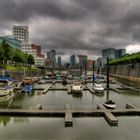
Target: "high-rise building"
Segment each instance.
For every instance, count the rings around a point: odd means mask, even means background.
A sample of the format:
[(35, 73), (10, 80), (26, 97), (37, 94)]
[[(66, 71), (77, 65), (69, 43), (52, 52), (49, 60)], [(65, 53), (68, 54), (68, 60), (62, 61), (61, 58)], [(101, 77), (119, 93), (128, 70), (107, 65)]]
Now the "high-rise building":
[(13, 26), (12, 30), (12, 34), (14, 37), (15, 38), (21, 41), (22, 42), (28, 42), (29, 40), (29, 31), (28, 26)]
[(52, 66), (55, 67), (56, 65), (56, 51), (54, 50), (52, 50), (50, 51), (51, 55)]
[(78, 55), (79, 59), (79, 64), (80, 68), (85, 68), (87, 63), (87, 56), (85, 55)]
[(51, 62), (52, 67), (55, 67), (56, 65), (56, 51), (54, 50), (50, 50), (52, 51), (48, 51), (47, 54), (47, 60), (48, 58)]
[(126, 55), (126, 49), (118, 49), (116, 50), (115, 51), (115, 59), (119, 58), (125, 55)]
[(32, 46), (29, 42), (29, 31), (28, 26), (13, 26), (12, 30), (12, 34), (14, 38), (21, 41), (21, 45), (22, 45), (21, 49), (24, 53), (25, 52), (29, 54), (32, 54)]
[(61, 56), (58, 56), (57, 61), (58, 67), (61, 67)]
[(76, 62), (76, 60), (75, 55), (71, 55), (73, 56), (70, 56), (70, 66), (71, 68), (75, 68)]
[(47, 59), (51, 59), (51, 54), (49, 50), (47, 53)]
[(102, 58), (103, 64), (106, 64), (107, 60), (107, 57), (109, 57), (109, 59), (114, 59), (115, 57), (115, 48), (110, 48), (102, 50)]

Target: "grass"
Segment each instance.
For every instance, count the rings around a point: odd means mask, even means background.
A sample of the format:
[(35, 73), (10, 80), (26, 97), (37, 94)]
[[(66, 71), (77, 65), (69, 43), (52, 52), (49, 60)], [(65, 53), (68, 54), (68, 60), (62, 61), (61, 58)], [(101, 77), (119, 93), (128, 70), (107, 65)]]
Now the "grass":
[(7, 70), (11, 71), (14, 70), (12, 71), (17, 70), (38, 70), (38, 68), (33, 66), (32, 67), (18, 66), (14, 66), (8, 65), (4, 68)]

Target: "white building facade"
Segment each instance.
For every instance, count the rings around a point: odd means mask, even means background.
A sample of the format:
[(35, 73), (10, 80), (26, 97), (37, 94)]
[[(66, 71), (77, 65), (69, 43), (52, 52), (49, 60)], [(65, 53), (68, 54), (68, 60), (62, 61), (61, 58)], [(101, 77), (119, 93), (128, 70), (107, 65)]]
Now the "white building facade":
[(29, 40), (29, 30), (28, 26), (13, 26), (12, 30), (12, 34), (14, 38), (21, 41), (21, 50), (26, 53), (29, 54), (33, 55), (35, 60), (35, 65), (38, 66), (44, 66), (45, 64), (45, 58), (41, 57), (43, 56), (38, 56), (38, 52), (37, 49), (33, 49), (32, 46), (32, 45)]

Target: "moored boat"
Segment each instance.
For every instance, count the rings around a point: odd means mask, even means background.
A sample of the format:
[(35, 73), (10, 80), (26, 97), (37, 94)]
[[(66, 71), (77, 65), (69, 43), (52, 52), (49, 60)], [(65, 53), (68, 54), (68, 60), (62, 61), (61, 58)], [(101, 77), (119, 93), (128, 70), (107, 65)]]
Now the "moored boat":
[(114, 102), (111, 100), (108, 101), (102, 104), (106, 107), (112, 109), (114, 109), (116, 106), (115, 102)]
[(104, 89), (105, 90), (102, 84), (100, 83), (94, 83), (93, 88), (93, 90), (97, 93), (104, 93)]
[(2, 77), (4, 78), (0, 79), (0, 96), (5, 96), (12, 93), (14, 91), (15, 85), (13, 83), (12, 79), (7, 77)]
[(34, 80), (30, 79), (26, 78), (28, 79), (23, 80), (22, 84), (23, 86), (23, 91), (27, 93), (30, 93), (32, 91), (33, 81)]
[(80, 82), (78, 81), (77, 81), (73, 83), (71, 88), (71, 92), (74, 93), (81, 93), (83, 90), (83, 88)]

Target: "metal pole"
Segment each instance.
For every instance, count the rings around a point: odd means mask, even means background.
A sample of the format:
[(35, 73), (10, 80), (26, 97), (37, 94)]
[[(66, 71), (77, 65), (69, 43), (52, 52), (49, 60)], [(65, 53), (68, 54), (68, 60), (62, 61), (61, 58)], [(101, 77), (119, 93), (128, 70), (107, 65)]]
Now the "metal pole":
[(107, 66), (106, 64), (107, 72), (107, 103), (109, 100), (109, 57), (107, 57)]
[(87, 64), (85, 60), (85, 77), (87, 73)]
[(95, 77), (94, 72), (94, 68), (95, 70), (94, 64), (94, 60), (92, 66), (93, 64), (93, 77), (92, 81), (93, 79), (93, 85), (94, 83), (94, 75)]

